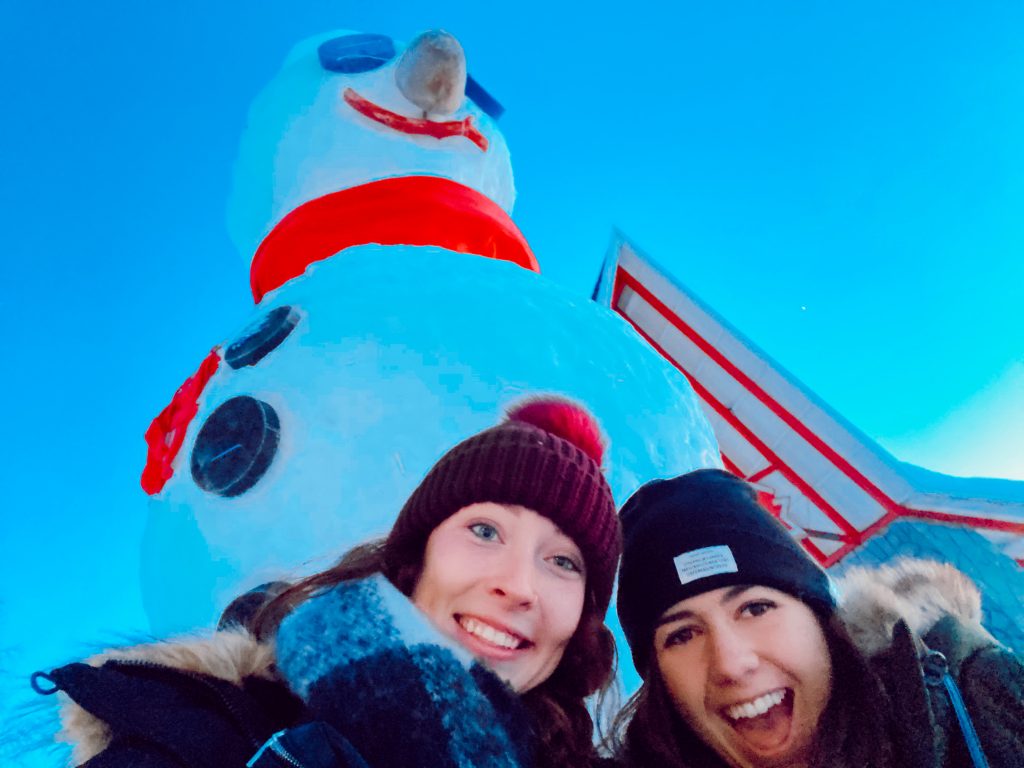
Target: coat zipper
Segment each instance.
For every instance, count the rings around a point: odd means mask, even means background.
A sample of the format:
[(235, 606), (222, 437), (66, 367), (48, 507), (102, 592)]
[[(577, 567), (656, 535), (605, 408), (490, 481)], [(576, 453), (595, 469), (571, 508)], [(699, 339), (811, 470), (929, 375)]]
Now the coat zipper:
[(233, 703), (227, 697), (200, 674), (152, 662), (132, 659), (113, 659), (114, 664), (127, 665), (162, 670), (169, 670), (187, 677), (201, 684), (221, 702), (254, 747), (261, 747), (262, 743), (258, 736), (251, 730), (245, 719)]
[(950, 674), (946, 657), (939, 651), (929, 650), (921, 660), (922, 670), (927, 686), (944, 688), (954, 711), (973, 765), (977, 768), (989, 768), (989, 764), (983, 750), (981, 742), (956, 682)]
[(286, 731), (279, 731), (271, 736), (259, 749), (247, 763), (247, 768), (253, 768), (255, 767), (265, 751), (269, 751), (280, 759), (294, 768), (303, 768), (302, 764), (291, 755), (281, 742), (280, 738)]

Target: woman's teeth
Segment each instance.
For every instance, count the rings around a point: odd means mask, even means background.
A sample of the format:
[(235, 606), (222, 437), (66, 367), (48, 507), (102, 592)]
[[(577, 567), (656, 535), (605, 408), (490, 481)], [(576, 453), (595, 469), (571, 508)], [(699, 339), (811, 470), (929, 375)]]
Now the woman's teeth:
[(785, 697), (785, 690), (781, 689), (763, 695), (750, 701), (731, 706), (726, 709), (727, 716), (734, 720), (747, 719), (757, 717), (766, 713), (773, 707), (781, 703)]
[(469, 617), (459, 617), (459, 624), (467, 632), (494, 645), (511, 650), (519, 647), (521, 643), (520, 639), (477, 620)]

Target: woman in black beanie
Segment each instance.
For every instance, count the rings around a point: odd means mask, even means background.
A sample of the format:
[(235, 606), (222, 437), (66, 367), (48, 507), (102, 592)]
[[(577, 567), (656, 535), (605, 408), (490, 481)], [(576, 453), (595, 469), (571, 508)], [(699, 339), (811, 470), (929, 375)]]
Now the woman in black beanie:
[[(647, 483), (621, 509), (625, 548), (619, 578), (618, 613), (643, 685), (616, 719), (617, 758), (625, 765), (756, 768), (896, 767), (953, 768), (988, 765), (1003, 768), (1024, 765), (1024, 665), (980, 626), (980, 595), (963, 574), (937, 563), (909, 560), (875, 570), (852, 570), (838, 589), (777, 520), (761, 507), (752, 485), (722, 470), (701, 470), (672, 479)], [(958, 683), (967, 707), (961, 716), (948, 691)]]

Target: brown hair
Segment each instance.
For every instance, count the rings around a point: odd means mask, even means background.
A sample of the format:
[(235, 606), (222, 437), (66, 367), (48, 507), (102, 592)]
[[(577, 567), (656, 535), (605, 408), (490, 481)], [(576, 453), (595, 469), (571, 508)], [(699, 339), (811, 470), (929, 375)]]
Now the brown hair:
[[(522, 699), (532, 718), (536, 743), (534, 766), (589, 767), (594, 754), (593, 739), (594, 723), (585, 703), (586, 696), (597, 693), (598, 713), (611, 687), (616, 663), (614, 638), (596, 609), (596, 600), (588, 585), (585, 602), (578, 626), (553, 674), (543, 683), (523, 694)], [(382, 573), (407, 597), (412, 594), (423, 567), (423, 551), (419, 552), (416, 560), (387, 568), (385, 554), (385, 540), (379, 539), (357, 546), (349, 551), (332, 567), (297, 581), (273, 597), (257, 611), (247, 626), (259, 640), (272, 640), (280, 623), (291, 610), (317, 592), (343, 582)]]
[[(874, 768), (889, 768), (895, 766), (889, 700), (880, 680), (871, 670), (867, 661), (854, 645), (845, 626), (836, 615), (829, 618), (819, 618), (831, 658), (833, 674), (832, 694), (817, 729), (815, 744), (810, 764), (811, 768), (834, 768), (870, 766)], [(691, 766), (727, 766), (721, 757), (698, 737), (679, 715), (656, 664), (652, 663), (646, 681), (615, 717), (609, 747), (628, 766), (664, 765), (668, 768), (687, 768)]]

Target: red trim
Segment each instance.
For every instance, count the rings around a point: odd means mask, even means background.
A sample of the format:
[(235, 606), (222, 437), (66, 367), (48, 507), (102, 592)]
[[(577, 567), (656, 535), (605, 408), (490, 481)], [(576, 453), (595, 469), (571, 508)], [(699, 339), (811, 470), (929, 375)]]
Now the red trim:
[[(1009, 532), (1024, 535), (1024, 522), (1011, 521), (910, 508), (890, 498), (774, 399), (664, 304), (620, 264), (616, 275), (613, 308), (629, 321), (643, 337), (684, 374), (704, 401), (735, 429), (774, 466), (755, 474), (761, 477), (773, 470), (781, 472), (834, 522), (849, 535), (846, 546), (824, 559), (826, 567), (833, 564), (876, 533), (901, 517), (919, 518), (985, 529)], [(618, 307), (618, 298), (627, 284), (667, 320), (827, 459), (884, 508), (887, 514), (859, 532), (835, 510), (831, 507), (801, 478), (772, 452), (727, 408), (716, 399), (638, 326), (636, 322)]]
[(621, 280), (619, 278), (622, 273), (621, 267), (617, 265), (616, 268), (616, 275), (613, 281), (613, 290), (611, 302), (611, 308), (626, 317), (626, 315), (617, 309), (623, 291), (625, 287), (625, 283)]
[(181, 447), (189, 424), (198, 410), (198, 400), (208, 382), (218, 368), (220, 360), (218, 347), (214, 347), (200, 365), (197, 371), (180, 386), (170, 402), (152, 422), (144, 435), (148, 446), (147, 459), (141, 478), (142, 489), (148, 494), (153, 495), (161, 491), (174, 472), (172, 464)]
[(828, 459), (880, 505), (890, 510), (896, 503), (780, 404), (718, 350), (681, 319), (620, 265), (618, 270), (625, 282), (659, 311), (661, 315), (698, 346), (704, 353), (718, 364), (738, 382), (821, 454)]
[(834, 563), (833, 556), (827, 555), (816, 545), (812, 539), (805, 537), (800, 540), (805, 549), (814, 557), (816, 561), (824, 567), (828, 567)]
[(963, 525), (971, 527), (1024, 535), (1024, 521), (1012, 521), (966, 515), (928, 510), (921, 510), (903, 506), (900, 511), (903, 516)]
[(862, 537), (864, 541), (879, 533), (893, 522), (901, 518), (902, 516), (900, 509), (895, 511), (888, 512), (882, 518), (868, 526), (862, 533)]
[[(731, 410), (719, 401), (701, 384), (680, 367), (681, 371), (687, 376), (698, 395), (738, 432), (779, 472), (791, 482), (834, 523), (850, 537), (859, 537), (859, 531), (848, 522), (844, 517), (819, 495), (817, 491), (776, 454), (755, 434), (733, 414)], [(663, 355), (668, 357), (662, 348), (644, 335)]]
[(854, 539), (859, 538), (859, 532), (835, 510), (807, 483), (798, 475), (741, 422), (735, 416), (729, 409), (712, 396), (710, 392), (684, 369), (658, 344), (628, 316), (623, 315), (644, 339), (648, 341), (661, 355), (671, 362), (685, 375), (699, 397), (711, 407), (752, 445), (767, 460), (792, 483), (834, 523), (849, 536)]
[(264, 239), (253, 258), (251, 268), (251, 288), (257, 303), (270, 291), (303, 273), (308, 266), (351, 246), (372, 243), (387, 245), (432, 245), (455, 251), (509, 261), (532, 271), (540, 272), (539, 264), (523, 235), (508, 215), (495, 203), (477, 191), (446, 178), (426, 176), (406, 176), (380, 180), (338, 191), (307, 202), (287, 214)]
[(743, 473), (738, 466), (729, 459), (725, 454), (720, 451), (720, 455), (725, 469), (729, 472), (739, 477), (744, 477)]
[[(759, 501), (764, 508), (791, 531), (791, 527), (781, 518), (781, 507), (775, 500), (773, 495), (766, 491), (759, 491), (758, 495)], [(730, 460), (725, 454), (721, 454), (726, 469), (735, 475), (753, 483), (757, 482), (755, 478), (774, 470), (770, 467), (749, 477), (745, 476), (736, 464)], [(821, 549), (809, 538), (803, 537), (800, 541), (809, 554), (820, 563), (824, 563), (827, 557)]]
[(351, 88), (346, 88), (343, 93), (343, 100), (361, 114), (394, 130), (412, 135), (426, 135), (439, 139), (456, 136), (463, 136), (479, 147), (485, 153), (489, 145), (488, 140), (473, 123), (472, 115), (460, 120), (439, 122), (425, 119), (407, 117), (383, 108), (362, 96)]

